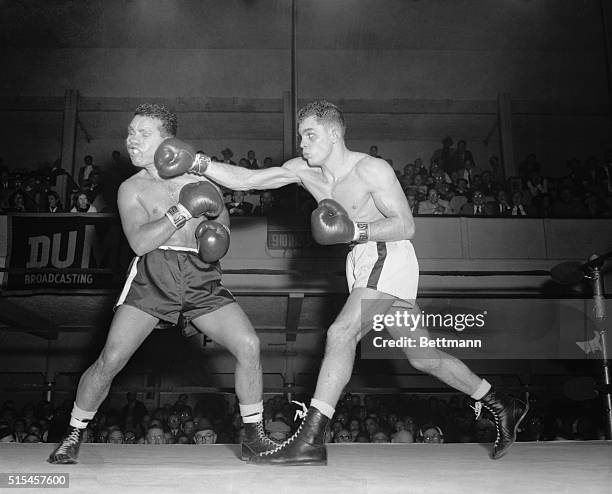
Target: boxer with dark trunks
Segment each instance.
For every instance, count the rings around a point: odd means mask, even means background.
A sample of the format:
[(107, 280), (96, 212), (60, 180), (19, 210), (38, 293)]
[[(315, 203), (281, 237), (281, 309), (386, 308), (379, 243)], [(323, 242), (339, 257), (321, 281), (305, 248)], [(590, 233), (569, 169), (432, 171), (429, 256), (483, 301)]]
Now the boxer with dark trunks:
[(278, 446), (265, 436), (263, 428), (262, 375), (258, 337), (248, 319), (231, 294), (221, 283), (222, 273), (219, 261), (229, 248), (229, 217), (218, 189), (207, 178), (185, 175), (167, 180), (160, 177), (154, 164), (155, 151), (164, 140), (175, 136), (177, 127), (176, 115), (160, 105), (145, 104), (138, 107), (127, 129), (126, 146), (132, 162), (140, 171), (121, 184), (118, 196), (118, 204), (122, 225), (129, 244), (137, 256), (131, 264), (127, 280), (119, 298), (105, 345), (96, 361), (85, 371), (80, 380), (68, 430), (47, 461), (58, 464), (76, 463), (83, 432), (108, 394), (112, 381), (146, 338), (160, 322), (175, 325), (180, 321), (191, 324), (214, 341), (226, 347), (236, 358), (235, 387), (246, 432), (242, 447), (243, 459)]
[[(419, 271), (418, 264), (411, 241), (415, 233), (414, 221), (406, 198), (392, 167), (385, 160), (347, 149), (344, 139), (345, 131), (344, 117), (336, 106), (326, 101), (316, 101), (299, 110), (298, 120), (302, 157), (289, 160), (283, 166), (260, 170), (250, 170), (214, 162), (200, 154), (194, 161), (184, 161), (178, 166), (170, 166), (166, 159), (155, 160), (161, 176), (174, 176), (180, 173), (203, 174), (221, 185), (237, 190), (278, 188), (288, 184), (297, 183), (305, 187), (319, 203), (311, 218), (313, 237), (322, 244), (348, 243), (354, 245), (347, 258), (346, 271), (350, 294), (342, 310), (328, 330), (325, 353), (311, 405), (296, 433), (277, 448), (253, 456), (250, 461), (260, 464), (298, 465), (303, 464), (325, 464), (327, 459), (324, 441), (325, 429), (334, 412), (334, 407), (351, 376), (357, 343), (372, 326), (373, 316), (388, 314), (397, 316), (406, 311), (416, 314), (419, 310), (416, 300)], [(471, 396), (476, 403), (474, 408), (478, 416), (483, 406), (493, 415), (497, 429), (497, 438), (493, 447), (492, 458), (497, 460), (506, 453), (515, 440), (518, 427), (527, 412), (528, 404), (495, 392), (487, 381), (476, 376), (464, 363), (434, 347), (402, 348), (410, 363), (417, 369), (430, 374), (448, 385)], [(409, 336), (417, 341), (430, 335), (425, 327), (387, 327), (394, 339)], [(189, 145), (175, 141), (171, 144), (180, 149)]]

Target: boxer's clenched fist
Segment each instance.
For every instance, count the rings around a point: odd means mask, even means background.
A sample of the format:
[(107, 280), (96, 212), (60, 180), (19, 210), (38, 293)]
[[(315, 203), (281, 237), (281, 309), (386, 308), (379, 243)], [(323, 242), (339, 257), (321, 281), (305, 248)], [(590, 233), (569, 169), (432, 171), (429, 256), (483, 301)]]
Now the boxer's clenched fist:
[(154, 162), (159, 174), (163, 178), (170, 178), (187, 173), (191, 173), (199, 175), (203, 175), (207, 167), (210, 162), (210, 158), (200, 153), (196, 154), (192, 146), (176, 138), (168, 138), (161, 143), (157, 149), (154, 156)]
[(212, 263), (217, 261), (223, 257), (228, 252), (230, 239), (228, 228), (219, 222), (210, 220), (205, 220), (199, 224), (195, 232), (199, 256), (205, 263)]

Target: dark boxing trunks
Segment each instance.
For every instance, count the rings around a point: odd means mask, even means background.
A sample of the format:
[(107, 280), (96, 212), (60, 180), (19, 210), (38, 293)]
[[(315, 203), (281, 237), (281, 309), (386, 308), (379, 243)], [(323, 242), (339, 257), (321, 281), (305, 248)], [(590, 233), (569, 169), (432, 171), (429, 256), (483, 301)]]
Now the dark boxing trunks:
[(172, 325), (186, 326), (193, 319), (216, 310), (235, 301), (233, 295), (221, 283), (222, 272), (219, 263), (208, 264), (200, 259), (195, 249), (190, 249), (171, 247), (161, 247), (142, 256), (134, 258), (130, 266), (126, 282), (115, 307), (126, 304), (137, 308)]

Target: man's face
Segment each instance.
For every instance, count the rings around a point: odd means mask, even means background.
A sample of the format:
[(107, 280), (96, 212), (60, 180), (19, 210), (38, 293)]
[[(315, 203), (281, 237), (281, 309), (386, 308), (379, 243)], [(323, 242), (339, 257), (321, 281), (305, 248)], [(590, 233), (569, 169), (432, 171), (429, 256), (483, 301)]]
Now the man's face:
[(345, 429), (341, 429), (335, 433), (334, 438), (334, 443), (352, 442), (352, 437), (350, 433)]
[(153, 163), (154, 155), (157, 148), (166, 137), (162, 135), (160, 131), (162, 123), (159, 119), (139, 115), (135, 115), (128, 127), (128, 132), (126, 140), (126, 147), (131, 160), (134, 165), (140, 167), (145, 167)]
[(299, 133), (301, 137), (300, 144), (302, 151), (303, 158), (307, 161), (310, 166), (320, 166), (325, 163), (332, 149), (334, 143), (333, 136), (333, 131), (331, 127), (325, 126), (318, 122), (316, 118), (311, 116), (303, 120), (299, 126)]
[(422, 442), (425, 443), (442, 443), (442, 436), (441, 436), (439, 431), (435, 428), (429, 428), (424, 431), (423, 430), (423, 435)]
[(430, 202), (435, 204), (436, 203), (438, 202), (439, 196), (438, 192), (434, 189), (431, 189), (428, 194), (428, 198)]
[(183, 427), (183, 432), (188, 435), (190, 435), (194, 432), (195, 428), (195, 424), (192, 420), (188, 420), (184, 422)]
[(194, 436), (194, 442), (197, 444), (215, 444), (216, 440), (216, 435), (214, 431), (210, 429), (207, 429), (196, 432)]
[(179, 422), (179, 418), (175, 413), (168, 418), (168, 424), (171, 429), (175, 429), (178, 428), (180, 421)]
[(146, 440), (147, 444), (153, 444), (155, 445), (166, 444), (166, 441), (163, 429), (155, 427), (154, 428), (150, 428), (147, 432), (146, 436)]
[(124, 438), (123, 433), (119, 430), (114, 430), (109, 434), (107, 442), (113, 444), (123, 444), (124, 442)]

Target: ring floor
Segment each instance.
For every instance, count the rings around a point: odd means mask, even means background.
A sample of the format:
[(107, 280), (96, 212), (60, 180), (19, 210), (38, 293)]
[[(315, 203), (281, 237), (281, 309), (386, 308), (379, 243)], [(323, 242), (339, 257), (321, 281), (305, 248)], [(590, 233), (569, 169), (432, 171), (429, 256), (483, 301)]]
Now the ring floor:
[(79, 455), (79, 463), (74, 465), (51, 465), (45, 461), (55, 445), (40, 444), (0, 443), (0, 492), (40, 492), (40, 488), (20, 488), (16, 490), (7, 486), (7, 473), (28, 475), (70, 473), (69, 488), (52, 490), (56, 492), (98, 494), (162, 493), (259, 494), (307, 494), (441, 493), (448, 494), (479, 493), (496, 494), (516, 493), (527, 494), (544, 492), (582, 494), (612, 494), (612, 441), (578, 442), (516, 443), (508, 455), (496, 462), (488, 458), (488, 444), (328, 444), (328, 465), (292, 467), (252, 465), (239, 460), (239, 445), (186, 446), (182, 445), (130, 445), (84, 444)]

